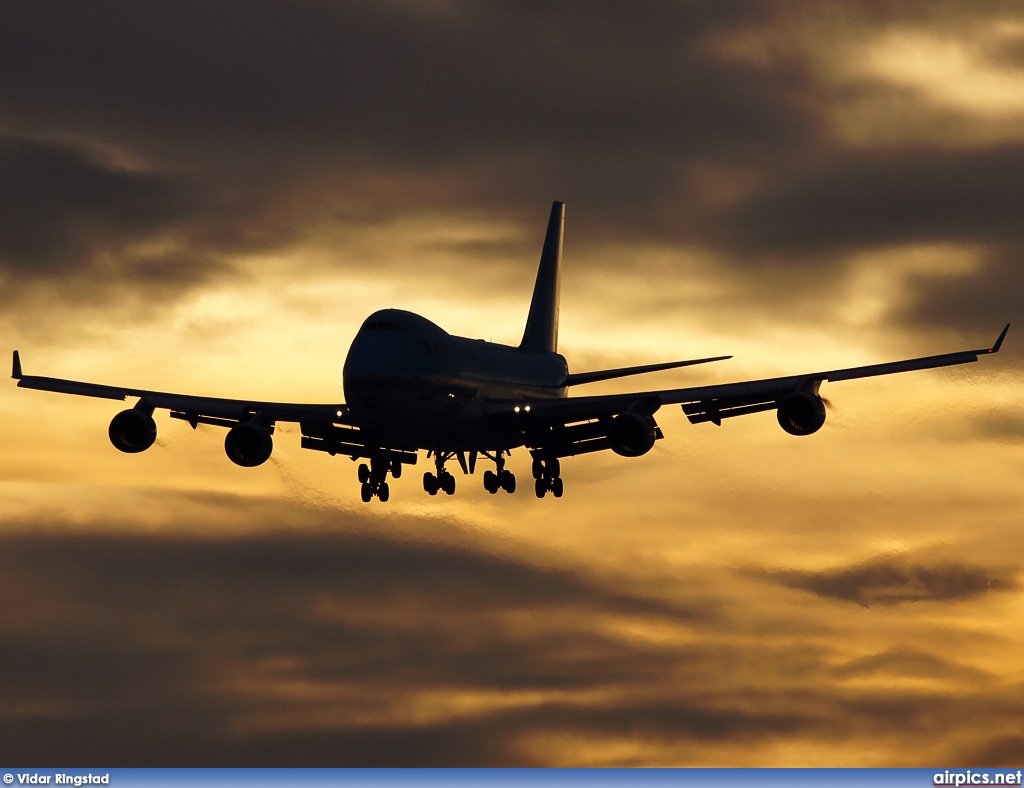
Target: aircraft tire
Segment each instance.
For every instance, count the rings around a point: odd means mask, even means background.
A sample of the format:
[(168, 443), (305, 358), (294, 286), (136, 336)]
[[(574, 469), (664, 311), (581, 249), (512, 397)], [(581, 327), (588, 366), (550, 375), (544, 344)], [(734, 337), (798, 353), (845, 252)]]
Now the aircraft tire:
[(373, 492), (372, 488), (368, 482), (364, 482), (361, 486), (361, 498), (363, 502), (369, 502), (373, 496)]
[(379, 487), (377, 494), (378, 497), (381, 502), (387, 502), (389, 498), (390, 491), (389, 490), (389, 486), (387, 482), (382, 482)]
[(423, 486), (425, 491), (434, 497), (437, 493), (439, 488), (439, 481), (431, 472), (425, 472), (423, 478)]
[(536, 497), (540, 499), (544, 498), (547, 491), (547, 485), (544, 479), (537, 479), (535, 483), (535, 491)]
[(456, 487), (456, 482), (455, 478), (452, 474), (445, 472), (441, 481), (442, 488), (447, 495), (454, 495)]
[(500, 476), (500, 487), (510, 494), (515, 493), (516, 487), (516, 478), (510, 471), (504, 470)]
[(358, 479), (361, 484), (368, 484), (370, 477), (370, 470), (368, 466), (364, 463), (359, 465), (358, 470)]
[(545, 471), (544, 462), (540, 459), (534, 459), (532, 463), (532, 475), (534, 479), (541, 479), (544, 475), (544, 469)]
[(496, 475), (493, 471), (488, 470), (483, 473), (483, 484), (486, 491), (491, 494), (495, 494), (499, 488), (498, 479)]
[(558, 477), (553, 480), (551, 484), (551, 490), (555, 498), (561, 498), (563, 494), (564, 490), (564, 486), (561, 477)]

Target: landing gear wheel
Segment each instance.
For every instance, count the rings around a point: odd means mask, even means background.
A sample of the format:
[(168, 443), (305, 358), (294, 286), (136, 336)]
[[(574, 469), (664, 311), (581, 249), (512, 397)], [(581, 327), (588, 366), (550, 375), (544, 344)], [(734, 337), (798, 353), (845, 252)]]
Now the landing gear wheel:
[(430, 472), (425, 472), (423, 478), (423, 486), (425, 491), (429, 494), (433, 496), (437, 494), (439, 487), (438, 479)]
[(391, 472), (392, 476), (396, 479), (401, 478), (402, 474), (402, 463), (398, 461), (392, 462)]
[(536, 497), (542, 499), (545, 495), (547, 491), (547, 485), (544, 479), (537, 479), (535, 483), (535, 491)]
[(358, 479), (361, 484), (368, 484), (370, 477), (370, 470), (368, 466), (364, 463), (359, 465), (358, 470)]
[(381, 483), (376, 494), (381, 502), (387, 502), (389, 498), (389, 486), (386, 481)]
[(497, 476), (494, 472), (488, 470), (483, 473), (483, 484), (486, 491), (491, 494), (495, 494), (499, 488), (499, 480)]
[(510, 494), (514, 493), (516, 488), (516, 480), (514, 474), (507, 470), (503, 470), (500, 475), (499, 480), (501, 488)]
[(373, 490), (371, 486), (368, 482), (364, 482), (361, 486), (361, 498), (363, 502), (369, 502), (373, 496)]
[(551, 483), (551, 490), (555, 498), (559, 498), (563, 496), (564, 487), (562, 479), (559, 477), (554, 479)]
[(439, 480), (439, 485), (444, 491), (449, 496), (454, 494), (456, 487), (456, 481), (454, 476), (449, 473), (445, 472)]
[(533, 460), (532, 465), (532, 475), (534, 479), (541, 479), (544, 474), (544, 462), (538, 458)]

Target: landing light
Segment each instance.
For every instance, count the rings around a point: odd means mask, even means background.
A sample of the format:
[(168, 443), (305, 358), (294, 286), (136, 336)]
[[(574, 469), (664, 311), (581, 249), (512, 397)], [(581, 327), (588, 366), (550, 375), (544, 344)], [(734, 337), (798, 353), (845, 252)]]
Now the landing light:
[(338, 410), (336, 414), (338, 418), (342, 417), (343, 413), (341, 410)]
[(520, 406), (516, 405), (518, 406), (514, 406), (514, 412), (519, 413), (521, 409)]

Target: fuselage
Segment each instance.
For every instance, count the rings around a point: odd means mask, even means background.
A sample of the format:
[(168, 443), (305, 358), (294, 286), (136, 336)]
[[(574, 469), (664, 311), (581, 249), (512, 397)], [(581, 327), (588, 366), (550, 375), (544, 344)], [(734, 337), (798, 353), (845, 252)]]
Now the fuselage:
[(380, 434), (383, 440), (427, 449), (489, 448), (512, 448), (520, 442), (518, 435), (488, 426), (483, 420), (480, 405), (486, 400), (533, 400), (565, 397), (568, 369), (564, 357), (557, 353), (529, 352), (514, 347), (451, 335), (434, 323), (412, 312), (387, 308), (368, 316), (351, 345), (343, 370), (343, 386), (352, 419), (361, 428)]

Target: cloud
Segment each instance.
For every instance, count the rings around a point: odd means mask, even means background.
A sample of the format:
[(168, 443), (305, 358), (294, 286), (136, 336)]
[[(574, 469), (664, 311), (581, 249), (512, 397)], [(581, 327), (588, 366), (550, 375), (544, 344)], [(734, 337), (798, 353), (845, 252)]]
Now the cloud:
[(989, 592), (1017, 590), (1016, 572), (1003, 567), (985, 567), (953, 562), (927, 564), (915, 562), (911, 559), (882, 556), (861, 564), (820, 571), (788, 570), (757, 570), (757, 574), (774, 583), (790, 588), (807, 591), (822, 597), (857, 603), (866, 607), (875, 605), (888, 606), (908, 602), (930, 601), (939, 602), (965, 601)]
[[(906, 2), (566, 3), (285, 2), (141, 4), (106, 0), (80, 8), (11, 0), (0, 9), (0, 276), (3, 328), (44, 373), (230, 395), (274, 365), (281, 398), (337, 397), (337, 360), (364, 312), (392, 302), (438, 317), (451, 330), (518, 337), (550, 200), (568, 200), (565, 328), (588, 364), (626, 365), (683, 346), (693, 325), (738, 339), (734, 366), (694, 374), (749, 376), (777, 352), (884, 360), (862, 344), (916, 345), (889, 328), (977, 330), (981, 346), (1019, 309), (1021, 234), (1014, 214), (1024, 162), (1013, 96), (966, 102), (925, 68), (899, 80), (897, 41), (965, 45), (967, 71), (1002, 89), (1021, 59), (1012, 35), (987, 46), (1017, 3)], [(8, 408), (9, 474), (6, 506), (25, 515), (0, 542), (0, 741), (31, 760), (132, 765), (543, 765), (550, 764), (921, 765), (969, 752), (1012, 761), (1023, 703), (1009, 654), (1020, 651), (1000, 606), (1020, 587), (1017, 568), (998, 564), (1001, 524), (1015, 522), (1019, 502), (994, 467), (1012, 470), (1016, 417), (961, 421), (962, 433), (1005, 439), (997, 458), (983, 439), (943, 464), (949, 441), (910, 443), (877, 459), (885, 431), (875, 429), (868, 463), (848, 415), (810, 454), (782, 447), (770, 419), (676, 443), (670, 462), (579, 459), (577, 503), (534, 517), (534, 504), (461, 494), (442, 509), (404, 494), (382, 510), (308, 509), (242, 495), (202, 502), (196, 489), (231, 488), (266, 497), (297, 482), (226, 467), (211, 427), (188, 440), (210, 451), (184, 462), (172, 429), (134, 471), (108, 455), (76, 455), (90, 434), (63, 405), (17, 399)], [(921, 375), (922, 428), (958, 412), (938, 376)], [(914, 539), (945, 539), (966, 551), (953, 562), (918, 553), (853, 560)], [(284, 440), (276, 462), (347, 498), (333, 463), (293, 465)], [(806, 341), (811, 320), (838, 320), (839, 344)], [(794, 554), (829, 557), (832, 569), (804, 570)], [(772, 570), (734, 571), (753, 549)], [(984, 495), (984, 540), (971, 530)], [(996, 364), (1015, 359), (1013, 332)], [(37, 351), (61, 336), (50, 361)], [(302, 501), (325, 500), (298, 484)]]
[[(226, 539), (78, 534), (4, 536), (1, 591), (9, 604), (1, 629), (4, 709), (0, 722), (7, 745), (35, 760), (133, 764), (469, 764), (523, 762), (503, 728), (501, 695), (579, 692), (659, 673), (665, 658), (655, 650), (631, 647), (593, 626), (594, 616), (665, 619), (685, 626), (713, 618), (713, 611), (620, 592), (576, 572), (538, 568), (518, 559), (482, 552), (342, 533), (332, 534), (267, 534)], [(490, 696), (497, 705), (474, 712), (473, 695)]]
[[(833, 66), (859, 47), (890, 29), (919, 29), (940, 40), (964, 29), (956, 4), (910, 3), (894, 8), (767, 2), (714, 5), (649, 2), (625, 12), (613, 3), (541, 5), (448, 3), (422, 8), (404, 3), (276, 3), (248, 2), (243, 20), (230, 4), (139, 5), (111, 1), (87, 12), (64, 8), (56, 20), (43, 3), (8, 3), (0, 33), (5, 69), (0, 99), (9, 132), (57, 175), (30, 181), (63, 209), (40, 208), (9, 240), (8, 270), (71, 271), (76, 261), (89, 267), (89, 294), (102, 290), (106, 271), (87, 262), (101, 257), (168, 300), (212, 273), (232, 272), (232, 259), (251, 250), (292, 251), (311, 239), (329, 244), (336, 269), (359, 271), (359, 257), (332, 228), (388, 227), (415, 216), (450, 222), (466, 216), (531, 228), (550, 199), (568, 200), (572, 210), (572, 255), (602, 260), (598, 251), (642, 244), (678, 250), (666, 274), (689, 275), (688, 248), (709, 254), (721, 279), (743, 278), (733, 297), (755, 309), (791, 306), (796, 299), (832, 294), (850, 270), (845, 257), (876, 246), (918, 242), (1006, 244), (1012, 258), (1021, 246), (1012, 215), (1021, 167), (1018, 138), (987, 147), (848, 142), (834, 130), (836, 110), (850, 95), (885, 106), (896, 87), (860, 71), (837, 78)], [(958, 277), (959, 306), (982, 313), (1015, 282), (1008, 267)], [(944, 297), (915, 279), (915, 308), (889, 317), (912, 323), (923, 320)], [(981, 40), (1009, 6), (998, 4), (969, 14), (971, 35)], [(132, 171), (99, 163), (79, 142), (148, 166)], [(466, 247), (457, 266), (480, 265)], [(996, 49), (1013, 60), (1012, 35)], [(416, 268), (415, 254), (395, 267)], [(522, 268), (535, 262), (532, 245)], [(70, 298), (83, 287), (58, 290)]]
[(996, 242), (1019, 239), (1020, 233), (1013, 208), (1024, 172), (1024, 147), (1013, 145), (979, 151), (883, 151), (840, 155), (773, 181), (770, 186), (737, 208), (728, 219), (729, 239), (738, 242), (744, 251), (804, 256), (876, 246), (944, 241), (950, 243)]
[(997, 736), (976, 746), (959, 757), (955, 762), (974, 767), (1018, 767), (1024, 757), (1024, 737), (1015, 735), (1008, 736)]
[(78, 145), (5, 135), (0, 140), (0, 271), (19, 276), (68, 274), (103, 251), (121, 248), (154, 234), (180, 218), (184, 202), (177, 186), (159, 174), (132, 170), (102, 161)]
[[(1023, 701), (1013, 694), (999, 705), (988, 702), (1004, 690), (998, 676), (935, 654), (925, 633), (913, 651), (892, 647), (865, 657), (852, 657), (838, 616), (824, 629), (809, 624), (805, 606), (788, 614), (774, 603), (747, 615), (729, 608), (750, 591), (734, 587), (736, 572), (709, 567), (687, 593), (656, 592), (642, 579), (549, 560), (536, 551), (490, 547), (454, 526), (401, 515), (392, 525), (357, 513), (333, 513), (215, 497), (168, 494), (185, 527), (146, 534), (87, 524), (71, 529), (57, 519), (26, 519), (0, 539), (0, 695), (0, 732), (6, 747), (32, 760), (86, 765), (407, 766), (680, 763), (767, 765), (776, 745), (832, 753), (837, 742), (869, 742), (889, 730), (905, 748), (907, 736), (930, 736), (939, 754), (967, 727), (984, 722), (992, 733), (1008, 729)], [(237, 504), (240, 529), (224, 537), (189, 518)], [(927, 694), (901, 686), (908, 678), (937, 682)], [(913, 756), (887, 751), (886, 763), (917, 764)], [(412, 536), (429, 528), (443, 543)]]
[(886, 651), (850, 661), (836, 668), (835, 675), (844, 679), (883, 676), (904, 678), (908, 676), (924, 678), (946, 678), (956, 680), (965, 679), (974, 682), (994, 678), (991, 674), (937, 655), (913, 649), (891, 649)]
[(203, 198), (197, 198), (179, 178), (158, 171), (119, 163), (84, 144), (3, 134), (0, 138), (0, 279), (18, 298), (10, 298), (4, 305), (5, 312), (15, 308), (21, 297), (51, 305), (56, 299), (71, 303), (109, 303), (116, 295), (120, 301), (144, 302), (150, 312), (161, 298), (176, 298), (224, 269), (213, 248), (190, 248), (188, 224), (202, 214)]

